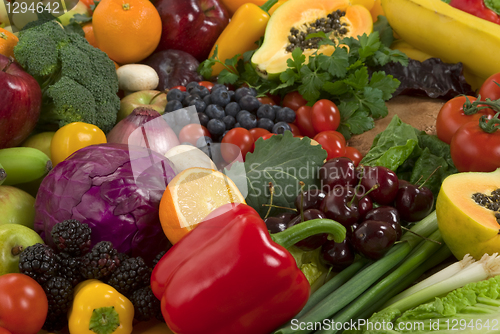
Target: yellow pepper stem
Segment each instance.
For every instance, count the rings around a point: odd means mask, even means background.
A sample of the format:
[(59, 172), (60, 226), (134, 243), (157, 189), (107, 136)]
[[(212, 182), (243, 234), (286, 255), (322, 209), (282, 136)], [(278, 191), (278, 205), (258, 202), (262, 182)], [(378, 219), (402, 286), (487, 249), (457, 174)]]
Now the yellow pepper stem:
[(103, 307), (96, 309), (94, 309), (91, 317), (89, 323), (89, 330), (91, 330), (97, 334), (111, 334), (119, 327), (120, 323), (119, 315), (113, 306), (109, 307)]
[(269, 14), (269, 10), (279, 1), (277, 0), (269, 0), (261, 6), (260, 7), (261, 9)]

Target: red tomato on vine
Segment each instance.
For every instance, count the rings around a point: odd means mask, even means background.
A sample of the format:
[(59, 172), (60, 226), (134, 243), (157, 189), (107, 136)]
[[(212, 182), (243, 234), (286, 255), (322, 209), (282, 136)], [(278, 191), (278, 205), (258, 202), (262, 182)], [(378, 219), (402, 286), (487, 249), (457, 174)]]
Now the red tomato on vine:
[(481, 97), (481, 100), (486, 100), (484, 99), (489, 98), (491, 100), (495, 100), (500, 99), (500, 72), (495, 74), (494, 74), (487, 79), (483, 84), (480, 89), (478, 93)]

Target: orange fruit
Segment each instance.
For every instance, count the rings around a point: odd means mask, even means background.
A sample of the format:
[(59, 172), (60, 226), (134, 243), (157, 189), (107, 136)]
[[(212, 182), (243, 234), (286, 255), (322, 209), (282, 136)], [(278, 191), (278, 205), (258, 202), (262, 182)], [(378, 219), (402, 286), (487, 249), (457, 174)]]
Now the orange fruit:
[(4, 55), (8, 57), (13, 57), (14, 55), (13, 50), (16, 45), (17, 45), (18, 41), (18, 37), (6, 29), (0, 28), (0, 54)]
[(184, 170), (173, 178), (168, 185), (160, 201), (159, 212), (160, 221), (164, 232), (168, 239), (174, 244), (196, 227), (211, 211), (227, 203), (245, 203), (244, 198), (232, 180), (224, 174), (218, 171), (206, 168), (193, 167)]
[(93, 26), (92, 22), (89, 22), (82, 26), (82, 28), (85, 34), (85, 37), (89, 44), (97, 48), (97, 44), (95, 38), (94, 32), (93, 30)]
[(139, 62), (151, 54), (156, 48), (160, 40), (162, 28), (162, 24), (160, 16), (154, 5), (148, 0), (102, 0), (96, 8), (93, 14), (92, 23), (96, 42), (99, 48), (110, 56), (109, 57), (120, 65)]

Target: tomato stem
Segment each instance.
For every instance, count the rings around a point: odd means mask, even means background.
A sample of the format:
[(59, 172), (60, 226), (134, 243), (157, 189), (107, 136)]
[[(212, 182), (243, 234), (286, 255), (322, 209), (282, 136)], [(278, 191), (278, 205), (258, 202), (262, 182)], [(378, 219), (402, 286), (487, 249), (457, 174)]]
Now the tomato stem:
[(499, 129), (500, 125), (500, 120), (498, 117), (500, 114), (500, 112), (497, 112), (492, 118), (488, 120), (486, 116), (484, 114), (479, 120), (479, 126), (484, 132), (489, 133), (493, 133)]

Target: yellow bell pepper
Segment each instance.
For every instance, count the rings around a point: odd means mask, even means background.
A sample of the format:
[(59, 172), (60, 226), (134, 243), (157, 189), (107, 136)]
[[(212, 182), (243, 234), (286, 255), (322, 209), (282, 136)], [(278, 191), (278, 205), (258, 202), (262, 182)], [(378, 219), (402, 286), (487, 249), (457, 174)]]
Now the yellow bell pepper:
[[(245, 4), (250, 3), (254, 4), (259, 7), (265, 4), (267, 0), (222, 0), (222, 2), (228, 10), (231, 16), (233, 16), (236, 11), (237, 11), (239, 7), (243, 6)], [(277, 4), (273, 5), (269, 10), (269, 14), (271, 14), (282, 4), (288, 0), (279, 0)]]
[(73, 122), (62, 127), (56, 131), (52, 139), (50, 147), (51, 153), (51, 159), (54, 166), (61, 162), (78, 150), (87, 146), (98, 144), (106, 143), (106, 137), (103, 131), (96, 126), (91, 124), (80, 122)]
[[(256, 42), (264, 35), (266, 27), (270, 17), (268, 9), (278, 2), (278, 0), (270, 0), (260, 7), (253, 3), (245, 3), (238, 8), (231, 19), (230, 23), (226, 27), (218, 38), (210, 53), (211, 58), (214, 54), (216, 46), (217, 48), (217, 57), (222, 63), (238, 54), (242, 55), (246, 52), (257, 48)], [(212, 67), (212, 75), (216, 77), (224, 68), (223, 64), (217, 63)]]
[(131, 334), (133, 329), (134, 307), (130, 300), (129, 300), (112, 287), (98, 280), (92, 279), (81, 282), (74, 288), (74, 300), (68, 314), (68, 327), (70, 334)]

